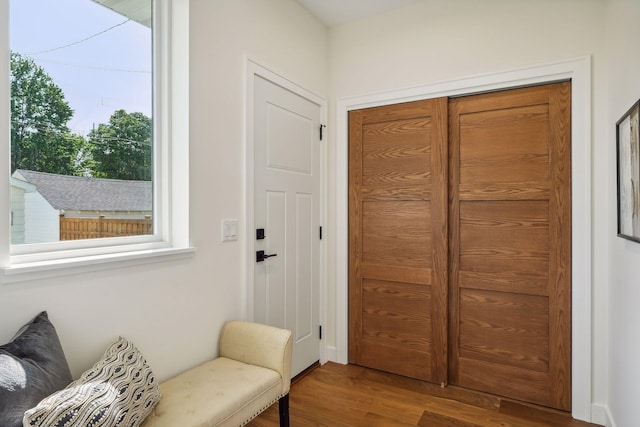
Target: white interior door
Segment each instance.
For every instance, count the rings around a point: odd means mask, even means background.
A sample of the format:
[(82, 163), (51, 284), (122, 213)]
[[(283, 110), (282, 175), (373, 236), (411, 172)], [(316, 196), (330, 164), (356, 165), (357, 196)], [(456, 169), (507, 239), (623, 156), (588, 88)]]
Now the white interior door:
[(254, 219), (256, 229), (263, 230), (264, 238), (254, 231), (256, 253), (264, 250), (265, 260), (255, 259), (254, 282), (254, 321), (292, 330), (294, 338), (292, 368), (292, 375), (296, 375), (319, 360), (319, 336), (320, 178), (320, 105), (256, 75), (254, 89)]

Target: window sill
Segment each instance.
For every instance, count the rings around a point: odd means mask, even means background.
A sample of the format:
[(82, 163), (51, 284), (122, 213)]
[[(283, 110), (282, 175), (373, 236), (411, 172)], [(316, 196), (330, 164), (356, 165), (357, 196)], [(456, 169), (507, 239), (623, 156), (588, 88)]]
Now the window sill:
[(4, 284), (69, 275), (79, 274), (96, 271), (133, 266), (137, 265), (181, 259), (192, 257), (196, 249), (190, 246), (185, 248), (163, 248), (87, 256), (80, 256), (76, 257), (16, 264), (6, 267), (0, 268), (0, 283)]

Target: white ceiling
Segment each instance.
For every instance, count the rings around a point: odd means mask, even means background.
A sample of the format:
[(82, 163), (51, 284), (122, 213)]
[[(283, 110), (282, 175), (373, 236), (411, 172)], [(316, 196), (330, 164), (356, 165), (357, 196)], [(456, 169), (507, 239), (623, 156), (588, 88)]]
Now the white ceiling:
[[(420, 0), (296, 0), (329, 27), (361, 19), (398, 8)], [(150, 26), (151, 16), (151, 2), (148, 0), (92, 0), (95, 2), (103, 5), (146, 26)]]
[(296, 0), (302, 5), (316, 16), (327, 26), (333, 26), (360, 19), (401, 7), (419, 0)]

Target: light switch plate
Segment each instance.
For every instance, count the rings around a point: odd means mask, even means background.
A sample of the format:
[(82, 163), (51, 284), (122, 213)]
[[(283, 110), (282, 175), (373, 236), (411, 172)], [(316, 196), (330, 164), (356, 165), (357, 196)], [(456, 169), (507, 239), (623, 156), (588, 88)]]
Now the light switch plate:
[(222, 220), (222, 242), (233, 241), (238, 241), (238, 220), (232, 219)]

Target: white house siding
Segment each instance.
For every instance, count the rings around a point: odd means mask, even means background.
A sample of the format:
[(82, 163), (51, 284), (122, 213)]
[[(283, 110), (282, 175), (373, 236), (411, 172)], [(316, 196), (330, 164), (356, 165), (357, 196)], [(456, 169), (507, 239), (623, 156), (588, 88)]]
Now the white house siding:
[(20, 244), (24, 243), (25, 237), (25, 190), (15, 186), (11, 186), (11, 244)]
[(27, 226), (24, 231), (24, 243), (38, 243), (59, 241), (59, 214), (58, 210), (52, 208), (50, 204), (36, 191), (31, 193), (26, 193), (24, 198), (25, 202), (25, 218)]

